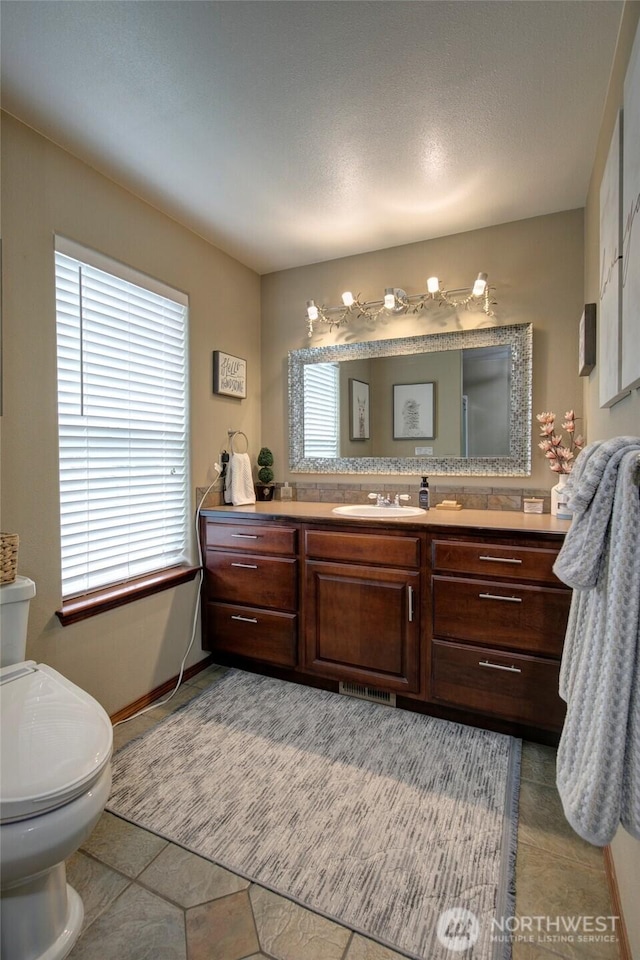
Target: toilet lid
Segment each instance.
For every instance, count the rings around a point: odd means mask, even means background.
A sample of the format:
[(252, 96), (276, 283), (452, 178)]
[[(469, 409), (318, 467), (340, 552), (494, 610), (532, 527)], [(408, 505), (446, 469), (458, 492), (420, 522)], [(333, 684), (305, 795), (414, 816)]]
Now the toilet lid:
[(26, 601), (32, 599), (36, 593), (35, 583), (31, 579), (21, 576), (16, 576), (14, 580), (7, 583), (3, 583), (0, 587), (0, 606), (7, 603)]
[(65, 804), (87, 790), (100, 775), (110, 759), (113, 740), (112, 726), (107, 714), (96, 700), (49, 666), (29, 661), (0, 668), (0, 704), (1, 718), (0, 743), (1, 776), (0, 781), (0, 822), (7, 822), (37, 815)]

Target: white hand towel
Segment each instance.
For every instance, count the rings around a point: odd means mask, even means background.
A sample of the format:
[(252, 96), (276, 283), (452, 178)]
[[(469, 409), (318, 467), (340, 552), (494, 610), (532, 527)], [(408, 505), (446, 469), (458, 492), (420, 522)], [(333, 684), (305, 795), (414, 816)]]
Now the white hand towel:
[(253, 484), (250, 459), (248, 453), (232, 453), (227, 468), (227, 479), (224, 496), (225, 502), (235, 505), (255, 504), (255, 493)]

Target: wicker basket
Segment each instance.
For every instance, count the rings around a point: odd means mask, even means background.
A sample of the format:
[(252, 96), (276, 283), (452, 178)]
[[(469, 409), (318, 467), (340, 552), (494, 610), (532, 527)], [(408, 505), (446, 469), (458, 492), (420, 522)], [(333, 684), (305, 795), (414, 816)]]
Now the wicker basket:
[(18, 535), (10, 534), (0, 533), (0, 583), (7, 583), (12, 582), (16, 579), (18, 550), (19, 539)]

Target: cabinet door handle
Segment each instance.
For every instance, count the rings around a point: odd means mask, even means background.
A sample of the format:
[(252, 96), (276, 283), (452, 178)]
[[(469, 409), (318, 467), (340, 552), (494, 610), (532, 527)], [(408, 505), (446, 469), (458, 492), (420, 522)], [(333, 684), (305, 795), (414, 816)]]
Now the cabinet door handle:
[(414, 608), (413, 604), (414, 594), (412, 585), (407, 585), (408, 607), (408, 622), (413, 622), (414, 612)]
[(252, 535), (236, 533), (234, 533), (230, 535), (232, 538), (253, 539), (260, 539), (259, 535)]
[(522, 564), (522, 559), (514, 558), (497, 557), (495, 556), (480, 555), (478, 560), (487, 561), (511, 564)]
[(523, 601), (521, 597), (510, 596), (496, 595), (489, 593), (481, 593), (477, 596), (484, 599), (489, 599), (509, 602), (522, 603)]
[(233, 620), (257, 624), (258, 622), (256, 618), (250, 618), (239, 615), (232, 615), (231, 618)]
[(254, 564), (250, 564), (238, 562), (232, 562), (231, 565), (233, 567), (237, 567), (245, 569), (258, 569), (258, 565)]
[(479, 661), (479, 666), (493, 669), (516, 673), (520, 673), (523, 671), (521, 669), (513, 666), (509, 666), (497, 664), (492, 663), (488, 661)]

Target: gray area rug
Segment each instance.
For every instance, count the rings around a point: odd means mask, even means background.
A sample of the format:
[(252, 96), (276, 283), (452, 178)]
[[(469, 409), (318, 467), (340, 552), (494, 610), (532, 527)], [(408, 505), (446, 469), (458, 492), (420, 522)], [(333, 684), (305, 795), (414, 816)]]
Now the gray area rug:
[(237, 873), (418, 960), (450, 960), (454, 954), (440, 941), (437, 926), (443, 911), (463, 907), (479, 919), (464, 960), (488, 960), (509, 955), (509, 947), (498, 940), (490, 920), (512, 915), (520, 741), (505, 736), (232, 669), (197, 698), (118, 752), (114, 759), (114, 786), (107, 809)]

